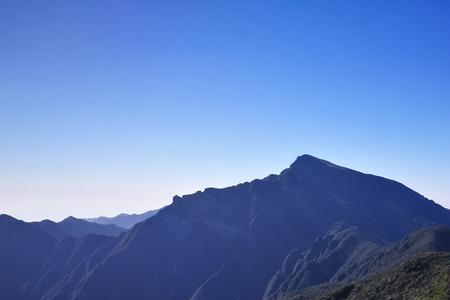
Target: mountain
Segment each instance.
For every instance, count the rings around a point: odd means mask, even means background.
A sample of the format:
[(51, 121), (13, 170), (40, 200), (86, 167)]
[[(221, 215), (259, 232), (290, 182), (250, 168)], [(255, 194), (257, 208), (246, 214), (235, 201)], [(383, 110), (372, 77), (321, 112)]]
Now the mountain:
[[(85, 280), (72, 295), (75, 299), (121, 299), (125, 298), (184, 299), (261, 299), (271, 278), (291, 249), (305, 250), (314, 239), (322, 235), (335, 223), (342, 220), (357, 227), (362, 231), (387, 242), (392, 242), (417, 229), (437, 223), (450, 224), (450, 212), (401, 184), (391, 180), (350, 170), (310, 156), (306, 155), (300, 157), (281, 174), (223, 189), (211, 189), (181, 197), (174, 197), (173, 203), (148, 220), (135, 226), (112, 245), (101, 264), (95, 267)], [(111, 282), (121, 282), (120, 287), (111, 288)]]
[(51, 236), (56, 237), (62, 237), (68, 235), (79, 238), (87, 234), (95, 234), (115, 237), (127, 230), (112, 224), (104, 225), (93, 223), (80, 219), (72, 217), (69, 217), (59, 222), (54, 222), (49, 220), (45, 220), (38, 222), (31, 222), (42, 229), (46, 233)]
[(34, 224), (38, 227), (44, 232), (50, 236), (59, 238), (68, 235), (70, 235), (65, 229), (56, 222), (47, 219), (41, 221), (35, 222), (31, 222), (31, 224)]
[(65, 237), (56, 241), (52, 250), (37, 276), (30, 279), (25, 286), (30, 299), (68, 299), (63, 290), (58, 287), (72, 278), (78, 276), (84, 276), (85, 272), (82, 268), (90, 260), (92, 255), (102, 247), (112, 241), (112, 237), (94, 234), (88, 234), (78, 238), (74, 238), (70, 236)]
[(270, 281), (265, 293), (264, 300), (270, 300), (283, 299), (286, 294), (290, 294), (308, 287), (324, 283), (337, 282), (344, 280), (350, 277), (352, 273), (359, 274), (366, 264), (364, 263), (368, 257), (378, 257), (381, 253), (381, 249), (386, 243), (380, 240), (365, 234), (355, 227), (339, 222), (331, 227), (323, 236), (314, 240), (308, 248), (304, 251), (297, 249), (291, 250), (284, 260), (282, 266), (275, 274)]
[(0, 215), (0, 299), (26, 299), (22, 293), (22, 286), (30, 278), (37, 275), (41, 266), (44, 264), (53, 247), (53, 238), (43, 232), (36, 226), (13, 218), (7, 215)]
[(436, 226), (416, 231), (412, 233), (395, 243), (388, 245), (361, 232), (357, 228), (341, 224), (334, 226), (322, 237), (315, 240), (305, 252), (301, 253), (296, 250), (291, 251), (285, 259), (283, 265), (272, 278), (265, 293), (264, 300), (281, 300), (309, 298), (323, 294), (344, 283), (351, 283), (387, 270), (404, 262), (420, 254), (440, 251), (450, 252), (450, 227)]
[(297, 294), (286, 296), (283, 300), (358, 300), (362, 299), (373, 300), (383, 299), (440, 300), (450, 299), (450, 252), (429, 252), (411, 258), (399, 265), (369, 278), (353, 283), (330, 288), (326, 290), (320, 287), (302, 291)]
[(64, 231), (72, 236), (76, 237), (80, 237), (89, 233), (94, 234), (110, 236), (117, 236), (121, 233), (126, 231), (126, 229), (117, 226), (113, 224), (109, 224), (105, 225), (93, 223), (80, 219), (72, 217), (68, 217), (62, 221), (57, 223)]
[(106, 225), (111, 224), (115, 225), (119, 227), (126, 228), (128, 229), (132, 227), (136, 224), (145, 220), (151, 217), (157, 213), (160, 210), (158, 209), (154, 210), (151, 210), (141, 214), (120, 214), (114, 217), (106, 217), (102, 216), (97, 218), (85, 218), (84, 220), (94, 223)]
[[(354, 171), (308, 155), (303, 155), (279, 174), (222, 189), (208, 188), (203, 191), (181, 197), (175, 196), (171, 205), (163, 208), (155, 215), (103, 244), (82, 259), (72, 269), (58, 273), (42, 287), (43, 299), (105, 299), (226, 300), (233, 299), (260, 300), (271, 286), (276, 292), (287, 276), (279, 279), (276, 285), (270, 285), (289, 255), (292, 262), (303, 261), (297, 268), (285, 268), (301, 272), (295, 273), (302, 281), (301, 288), (322, 282), (340, 285), (345, 278), (355, 278), (384, 270), (383, 260), (371, 261), (372, 253), (379, 253), (394, 245), (405, 236), (422, 228), (438, 224), (450, 225), (450, 211), (395, 181)], [(54, 263), (61, 271), (70, 255), (55, 255)], [(40, 259), (29, 271), (37, 274), (44, 269)], [(31, 245), (32, 236), (19, 236), (21, 243)], [(313, 273), (314, 265), (322, 265), (323, 272)], [(357, 258), (357, 253), (367, 253), (367, 260)], [(6, 297), (0, 288), (0, 298), (15, 299)], [(388, 262), (396, 256), (385, 256)], [(356, 265), (355, 271), (351, 268), (352, 262)], [(8, 276), (0, 269), (1, 276)], [(420, 239), (413, 245), (421, 245)]]
[(366, 299), (370, 300), (383, 299), (409, 299), (413, 300), (428, 299), (432, 299), (441, 300), (450, 299), (450, 253), (429, 253), (415, 257), (407, 261), (402, 265), (385, 272), (379, 275), (355, 284), (345, 286), (325, 297), (324, 300), (351, 300)]
[[(69, 234), (54, 235), (55, 228), (60, 228), (58, 223), (55, 227), (45, 220), (43, 228), (41, 222), (33, 222), (29, 223), (21, 221), (7, 215), (0, 215), (0, 299), (39, 299), (66, 276), (73, 276), (72, 272), (93, 253), (114, 238), (108, 236), (92, 234), (85, 234), (80, 238), (76, 238)], [(47, 230), (50, 226), (52, 230), (50, 235)]]

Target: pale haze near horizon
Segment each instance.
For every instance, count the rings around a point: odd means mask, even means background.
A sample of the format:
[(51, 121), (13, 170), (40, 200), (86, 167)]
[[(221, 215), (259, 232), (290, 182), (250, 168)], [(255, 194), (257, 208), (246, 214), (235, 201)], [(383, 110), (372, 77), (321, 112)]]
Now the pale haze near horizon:
[(397, 180), (445, 207), (450, 207), (450, 33), (450, 4), (443, 1), (294, 1), (261, 3), (257, 1), (217, 3), (206, 2), (84, 1), (1, 1), (0, 7), (0, 212), (25, 220), (60, 219), (68, 216), (87, 217), (142, 212), (169, 204), (173, 196), (192, 193), (210, 186), (223, 187), (277, 173), (290, 165), (298, 155), (307, 153), (353, 169)]

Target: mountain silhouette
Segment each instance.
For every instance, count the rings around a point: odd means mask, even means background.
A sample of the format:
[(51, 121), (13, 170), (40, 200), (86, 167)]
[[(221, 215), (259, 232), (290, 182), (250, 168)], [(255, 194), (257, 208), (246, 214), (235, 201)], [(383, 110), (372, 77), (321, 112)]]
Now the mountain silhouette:
[(141, 214), (126, 214), (122, 213), (114, 217), (105, 217), (103, 216), (95, 218), (85, 218), (84, 220), (94, 223), (106, 225), (111, 224), (115, 225), (119, 227), (128, 229), (132, 227), (136, 224), (140, 222), (144, 221), (149, 218), (156, 214), (160, 210), (158, 209), (154, 210), (151, 210)]
[(96, 234), (110, 236), (114, 237), (127, 230), (127, 229), (117, 226), (113, 224), (97, 224), (73, 217), (69, 217), (59, 222), (54, 222), (50, 220), (45, 220), (37, 222), (32, 222), (32, 224), (35, 224), (39, 227), (46, 233), (54, 237), (62, 237), (66, 235), (79, 238), (87, 234)]
[[(446, 209), (399, 183), (382, 177), (366, 174), (336, 165), (309, 155), (303, 155), (279, 174), (221, 189), (208, 188), (203, 191), (181, 197), (175, 196), (172, 203), (147, 220), (137, 224), (129, 230), (106, 242), (82, 258), (70, 269), (49, 277), (39, 294), (48, 299), (136, 299), (195, 300), (262, 299), (269, 289), (279, 291), (279, 284), (270, 285), (289, 255), (295, 255), (289, 260), (294, 261), (307, 257), (311, 265), (320, 264), (333, 274), (326, 273), (304, 279), (302, 287), (330, 281), (334, 278), (344, 279), (347, 273), (359, 279), (360, 273), (345, 272), (349, 263), (345, 260), (338, 260), (331, 250), (321, 256), (324, 245), (331, 241), (336, 244), (335, 251), (345, 254), (348, 261), (353, 261), (364, 274), (363, 262), (355, 259), (355, 253), (375, 253), (379, 247), (388, 247), (414, 231), (437, 224), (450, 224), (450, 212)], [(27, 270), (37, 275), (43, 268), (43, 260), (50, 259), (44, 255)], [(59, 255), (52, 262), (57, 270), (63, 270), (69, 256)], [(37, 238), (30, 234), (19, 238), (21, 244), (30, 245)], [(58, 240), (62, 239), (41, 231), (42, 239)], [(31, 287), (33, 282), (24, 280), (26, 276), (17, 280), (22, 286)], [(300, 274), (310, 273), (306, 264)], [(308, 256), (299, 255), (310, 249)], [(0, 289), (0, 299), (4, 296)], [(381, 270), (374, 267), (373, 272)]]
[(93, 223), (80, 219), (72, 217), (68, 217), (60, 222), (58, 222), (58, 225), (63, 228), (65, 232), (74, 237), (81, 237), (89, 233), (94, 234), (110, 236), (117, 236), (123, 232), (127, 230), (117, 226), (113, 224), (99, 224)]

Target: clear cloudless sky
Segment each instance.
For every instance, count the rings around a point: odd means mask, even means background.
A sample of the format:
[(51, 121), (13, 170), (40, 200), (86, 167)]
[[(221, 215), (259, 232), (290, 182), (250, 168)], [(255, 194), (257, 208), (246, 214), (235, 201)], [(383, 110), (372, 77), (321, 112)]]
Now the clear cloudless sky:
[(280, 172), (302, 154), (307, 153), (348, 167), (398, 180), (438, 203), (450, 208), (450, 0), (348, 0), (236, 1), (2, 0), (0, 4), (0, 211), (25, 220), (60, 219), (70, 215), (81, 217), (145, 211), (171, 203), (172, 196), (195, 192), (209, 186), (222, 187)]

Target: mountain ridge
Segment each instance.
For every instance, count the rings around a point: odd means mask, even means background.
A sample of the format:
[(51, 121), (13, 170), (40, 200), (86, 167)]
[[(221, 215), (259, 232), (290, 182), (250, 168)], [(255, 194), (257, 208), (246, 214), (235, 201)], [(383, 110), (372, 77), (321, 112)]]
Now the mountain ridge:
[(135, 213), (131, 214), (122, 213), (115, 216), (111, 217), (102, 216), (94, 218), (84, 218), (83, 220), (94, 223), (105, 225), (112, 224), (124, 228), (128, 229), (132, 227), (136, 224), (140, 222), (144, 221), (149, 218), (156, 214), (160, 209), (153, 209), (155, 210), (150, 210), (140, 214)]
[(34, 224), (39, 227), (45, 232), (51, 236), (59, 238), (68, 235), (79, 238), (87, 234), (95, 234), (104, 235), (108, 236), (115, 237), (128, 230), (112, 224), (98, 224), (90, 222), (70, 216), (59, 222), (55, 222), (50, 220), (44, 220), (36, 222), (30, 222), (30, 224)]

